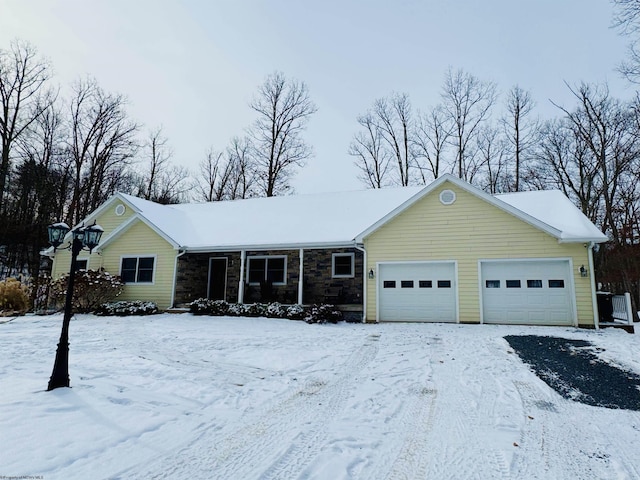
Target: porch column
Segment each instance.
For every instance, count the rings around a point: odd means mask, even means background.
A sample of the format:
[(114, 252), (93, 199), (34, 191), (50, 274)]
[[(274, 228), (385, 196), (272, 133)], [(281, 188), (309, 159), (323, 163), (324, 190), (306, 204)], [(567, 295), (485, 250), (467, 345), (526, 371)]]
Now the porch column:
[(240, 275), (239, 275), (238, 298), (238, 303), (240, 304), (244, 303), (244, 287), (245, 283), (244, 279), (245, 269), (246, 251), (242, 249), (241, 254)]
[(297, 303), (301, 305), (303, 304), (303, 296), (304, 278), (303, 274), (304, 270), (304, 250), (301, 248), (299, 251), (299, 270), (298, 293), (298, 298)]

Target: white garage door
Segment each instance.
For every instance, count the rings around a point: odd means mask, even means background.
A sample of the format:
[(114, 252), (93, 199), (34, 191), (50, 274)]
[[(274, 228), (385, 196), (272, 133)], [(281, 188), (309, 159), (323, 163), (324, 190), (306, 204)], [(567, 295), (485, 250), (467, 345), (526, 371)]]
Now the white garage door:
[(481, 282), (483, 310), (483, 321), (487, 323), (508, 324), (573, 325), (573, 295), (570, 264), (568, 260), (546, 260), (524, 261), (509, 261), (490, 261), (481, 263)]
[(380, 264), (378, 275), (379, 321), (456, 322), (456, 296), (455, 263), (451, 262), (417, 263), (404, 263)]

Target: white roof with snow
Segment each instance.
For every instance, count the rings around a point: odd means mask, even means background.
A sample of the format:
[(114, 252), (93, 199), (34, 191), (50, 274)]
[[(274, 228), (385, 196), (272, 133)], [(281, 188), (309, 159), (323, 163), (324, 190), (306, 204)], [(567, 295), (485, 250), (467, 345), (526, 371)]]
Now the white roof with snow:
[(238, 247), (249, 248), (269, 248), (311, 246), (350, 245), (358, 234), (416, 194), (425, 187), (404, 187), (361, 191), (249, 199), (196, 204), (160, 205), (127, 195), (121, 195), (128, 201), (151, 223), (158, 229), (164, 232), (181, 247), (192, 251)]
[(580, 242), (584, 241), (605, 242), (607, 238), (560, 190), (545, 190), (543, 191), (530, 191), (495, 195), (496, 198), (554, 228), (560, 231), (560, 240), (570, 242)]
[(177, 247), (191, 251), (204, 251), (236, 249), (271, 249), (353, 245), (355, 240), (367, 235), (443, 183), (448, 180), (487, 201), (550, 233), (563, 242), (605, 241), (606, 237), (558, 190), (515, 193), (491, 196), (450, 175), (445, 175), (428, 186), (393, 188), (336, 193), (250, 199), (196, 204), (161, 205), (125, 194), (117, 194), (132, 205), (150, 225), (170, 239)]

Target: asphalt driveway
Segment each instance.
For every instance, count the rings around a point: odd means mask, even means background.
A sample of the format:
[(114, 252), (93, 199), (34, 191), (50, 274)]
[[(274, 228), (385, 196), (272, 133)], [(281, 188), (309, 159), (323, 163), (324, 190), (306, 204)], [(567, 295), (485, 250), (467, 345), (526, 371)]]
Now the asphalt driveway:
[(556, 337), (529, 335), (520, 336), (510, 335), (504, 337), (525, 363), (529, 365), (536, 375), (565, 398), (589, 405), (615, 409), (624, 409), (640, 411), (640, 376), (602, 359), (599, 355), (604, 349), (594, 347), (589, 341)]

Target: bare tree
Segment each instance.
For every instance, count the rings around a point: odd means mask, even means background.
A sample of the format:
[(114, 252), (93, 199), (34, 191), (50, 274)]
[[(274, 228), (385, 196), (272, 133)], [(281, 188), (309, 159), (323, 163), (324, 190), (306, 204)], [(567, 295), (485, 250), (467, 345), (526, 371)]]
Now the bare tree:
[(543, 124), (540, 131), (540, 141), (536, 150), (536, 165), (530, 168), (527, 181), (535, 184), (539, 187), (547, 187), (551, 186), (559, 189), (576, 203), (585, 215), (598, 224), (602, 223), (600, 217), (601, 185), (598, 174), (598, 169), (584, 141), (568, 119), (563, 118), (548, 121)]
[(473, 140), (479, 128), (489, 116), (490, 111), (496, 100), (496, 87), (494, 83), (481, 81), (474, 76), (461, 70), (454, 71), (449, 67), (442, 92), (443, 107), (453, 125), (453, 133), (451, 137), (451, 143), (456, 153), (456, 164), (458, 177), (471, 182), (472, 173), (477, 172), (477, 163), (473, 158), (475, 154)]
[(129, 119), (125, 110), (126, 100), (122, 95), (110, 94), (102, 90), (94, 79), (79, 80), (73, 87), (73, 97), (70, 104), (70, 132), (69, 149), (73, 162), (72, 196), (67, 216), (69, 223), (76, 223), (97, 207), (117, 189), (119, 181), (126, 172), (126, 168), (130, 165), (138, 146), (134, 137), (139, 127)]
[(147, 161), (146, 168), (140, 179), (140, 185), (137, 195), (147, 200), (150, 200), (158, 196), (159, 190), (163, 188), (162, 183), (164, 173), (170, 165), (169, 164), (173, 153), (172, 149), (168, 146), (168, 140), (162, 133), (162, 127), (158, 127), (149, 133), (146, 141), (143, 147)]
[(526, 169), (526, 162), (529, 151), (534, 144), (536, 139), (537, 127), (537, 122), (531, 122), (528, 118), (532, 111), (534, 106), (534, 102), (529, 92), (516, 85), (508, 92), (507, 97), (506, 106), (507, 114), (502, 120), (506, 135), (512, 149), (514, 162), (512, 174), (513, 183), (508, 190), (521, 191), (521, 172)]
[(6, 187), (11, 165), (11, 152), (14, 143), (26, 130), (52, 103), (55, 96), (51, 94), (43, 95), (45, 86), (51, 75), (49, 63), (42, 59), (38, 58), (35, 48), (27, 43), (19, 41), (13, 41), (9, 50), (0, 50), (0, 139), (1, 143), (0, 164), (0, 212), (2, 210)]
[(296, 167), (301, 167), (312, 154), (312, 149), (302, 138), (302, 133), (305, 129), (310, 116), (317, 111), (315, 104), (311, 101), (306, 83), (286, 78), (283, 73), (277, 72), (268, 76), (249, 106), (259, 115), (248, 132), (252, 138), (253, 152), (258, 184), (262, 194), (269, 197), (284, 193), (290, 188), (289, 181)]
[(390, 98), (382, 98), (375, 101), (373, 111), (374, 119), (383, 139), (386, 143), (388, 151), (392, 154), (397, 167), (396, 172), (398, 185), (405, 186), (409, 185), (410, 179), (410, 168), (414, 163), (410, 147), (413, 124), (410, 100), (407, 94), (394, 93)]
[(199, 175), (197, 178), (197, 199), (208, 202), (219, 201), (224, 200), (230, 180), (233, 167), (231, 163), (227, 161), (224, 152), (215, 151), (212, 147), (207, 153), (205, 158), (199, 165)]
[(631, 171), (637, 162), (640, 151), (639, 138), (635, 129), (634, 109), (611, 97), (607, 86), (594, 86), (582, 83), (577, 89), (569, 88), (580, 104), (572, 112), (556, 104), (565, 114), (575, 133), (584, 144), (593, 160), (601, 186), (600, 192), (604, 206), (601, 228), (605, 232), (609, 232), (615, 242), (620, 242), (620, 228), (616, 216), (618, 203), (622, 185), (620, 180)]
[(210, 202), (215, 201), (242, 199), (252, 196), (253, 190), (253, 173), (250, 155), (250, 144), (246, 138), (235, 137), (225, 152), (215, 151), (212, 147), (207, 153), (206, 158), (199, 164), (199, 175), (196, 180), (196, 195), (198, 200)]
[(498, 129), (492, 126), (484, 126), (478, 130), (478, 134), (476, 138), (477, 143), (478, 155), (480, 159), (479, 165), (486, 173), (482, 186), (485, 190), (492, 194), (502, 193), (510, 191), (510, 186), (512, 182), (512, 177), (507, 170), (506, 159), (507, 154), (506, 141), (504, 137)]
[(437, 179), (446, 167), (444, 154), (452, 134), (452, 125), (442, 106), (438, 105), (427, 113), (420, 116), (416, 129), (416, 133), (413, 141), (414, 145), (416, 166), (419, 170), (422, 182), (426, 184), (432, 179)]
[(628, 46), (628, 59), (619, 66), (619, 70), (631, 83), (640, 83), (640, 53), (638, 47), (640, 28), (640, 2), (637, 0), (611, 0), (615, 7), (615, 12), (613, 20), (613, 26), (617, 28), (622, 34), (632, 38)]
[(230, 199), (245, 199), (254, 196), (256, 183), (256, 175), (255, 166), (251, 157), (251, 141), (246, 137), (234, 137), (230, 145), (227, 149), (227, 154), (229, 161), (233, 166), (228, 197)]
[(384, 141), (381, 133), (373, 119), (373, 115), (370, 112), (366, 114), (358, 117), (358, 123), (362, 126), (364, 130), (357, 133), (350, 145), (348, 153), (357, 159), (353, 162), (360, 171), (358, 178), (369, 188), (382, 188), (390, 183), (389, 174), (390, 161), (392, 156), (388, 151), (383, 144)]

